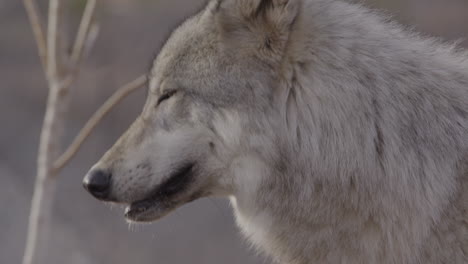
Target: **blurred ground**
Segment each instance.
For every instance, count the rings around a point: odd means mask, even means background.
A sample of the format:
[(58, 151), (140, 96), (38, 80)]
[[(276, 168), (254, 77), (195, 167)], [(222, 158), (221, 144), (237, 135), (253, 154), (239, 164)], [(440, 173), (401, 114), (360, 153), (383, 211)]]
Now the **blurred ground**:
[[(129, 98), (112, 113), (89, 139), (77, 156), (61, 176), (54, 212), (54, 228), (49, 247), (48, 263), (86, 264), (91, 263), (162, 263), (166, 264), (187, 263), (264, 263), (248, 247), (237, 233), (230, 208), (225, 200), (206, 199), (187, 205), (170, 216), (151, 225), (129, 227), (125, 222), (121, 208), (111, 210), (84, 192), (81, 186), (82, 177), (88, 169), (118, 137), (126, 128), (141, 109), (145, 92), (142, 90)], [(0, 263), (20, 263), (26, 236), (27, 219), (35, 174), (35, 160), (46, 95), (46, 87), (27, 19), (20, 1), (0, 0), (0, 125), (0, 220)], [(165, 0), (144, 1), (102, 0), (100, 4), (99, 18), (101, 29), (96, 45), (85, 64), (79, 82), (75, 86), (65, 142), (69, 142), (90, 115), (118, 86), (134, 78), (147, 69), (152, 58), (172, 28), (202, 5), (203, 1)], [(451, 41), (466, 38), (461, 42), (468, 46), (468, 0), (376, 0), (362, 2), (376, 8), (382, 8), (405, 24), (413, 26), (429, 35), (439, 36)]]

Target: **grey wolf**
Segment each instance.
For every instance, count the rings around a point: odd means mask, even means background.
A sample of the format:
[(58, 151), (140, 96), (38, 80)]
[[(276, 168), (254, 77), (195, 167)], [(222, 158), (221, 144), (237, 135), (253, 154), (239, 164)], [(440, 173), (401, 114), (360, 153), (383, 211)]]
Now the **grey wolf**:
[(361, 6), (335, 0), (215, 0), (209, 2), (206, 8), (175, 30), (155, 60), (149, 75), (149, 93), (143, 111), (130, 128), (90, 171), (84, 179), (85, 187), (98, 199), (127, 205), (125, 216), (128, 220), (140, 222), (157, 220), (186, 203), (208, 196), (227, 197), (231, 200), (239, 227), (251, 243), (279, 263), (295, 264), (316, 263), (350, 263), (460, 264), (468, 262), (468, 57), (466, 52), (436, 40), (419, 36)]

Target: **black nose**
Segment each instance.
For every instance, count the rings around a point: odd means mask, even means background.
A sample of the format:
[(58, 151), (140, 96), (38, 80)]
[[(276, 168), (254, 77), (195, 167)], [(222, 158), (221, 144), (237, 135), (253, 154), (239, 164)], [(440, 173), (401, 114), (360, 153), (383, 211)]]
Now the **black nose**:
[(107, 198), (110, 189), (111, 177), (111, 173), (107, 171), (99, 169), (94, 169), (88, 173), (85, 177), (83, 181), (83, 185), (85, 189), (89, 192), (95, 197), (99, 199), (103, 199)]

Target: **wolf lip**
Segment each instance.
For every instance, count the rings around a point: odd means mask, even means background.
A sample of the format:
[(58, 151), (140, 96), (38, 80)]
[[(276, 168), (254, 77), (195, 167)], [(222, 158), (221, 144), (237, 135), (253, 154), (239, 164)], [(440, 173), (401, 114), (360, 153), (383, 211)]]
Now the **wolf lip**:
[(124, 215), (126, 219), (134, 221), (148, 221), (150, 220), (148, 215), (147, 215), (150, 211), (154, 211), (150, 214), (152, 219), (158, 218), (157, 213), (157, 212), (166, 211), (161, 209), (156, 202), (152, 205), (147, 201), (141, 201), (143, 202), (138, 202), (131, 204), (130, 205), (126, 207)]
[(194, 163), (188, 163), (174, 171), (171, 177), (166, 180), (157, 187), (154, 192), (145, 199), (131, 203), (125, 210), (125, 218), (134, 221), (153, 221), (158, 219), (167, 214), (175, 208), (177, 204), (174, 200), (177, 195), (178, 194), (186, 190), (192, 181)]
[(150, 206), (147, 204), (143, 202), (139, 202), (131, 204), (125, 208), (125, 217), (128, 218), (132, 218), (137, 215), (143, 213), (148, 210)]

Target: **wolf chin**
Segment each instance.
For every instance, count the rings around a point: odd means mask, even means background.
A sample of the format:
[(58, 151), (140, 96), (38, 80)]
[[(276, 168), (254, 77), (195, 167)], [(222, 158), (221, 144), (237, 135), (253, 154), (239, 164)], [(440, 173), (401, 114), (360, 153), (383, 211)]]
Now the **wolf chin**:
[(175, 30), (155, 60), (149, 75), (149, 92), (143, 111), (130, 128), (90, 171), (84, 179), (84, 187), (100, 200), (126, 204), (125, 216), (128, 220), (140, 222), (157, 220), (186, 203), (208, 196), (228, 197), (231, 201), (239, 227), (253, 245), (280, 263), (295, 264), (318, 263), (468, 264), (468, 56), (462, 50), (410, 32), (361, 6), (335, 0), (219, 0), (209, 2), (202, 11)]

